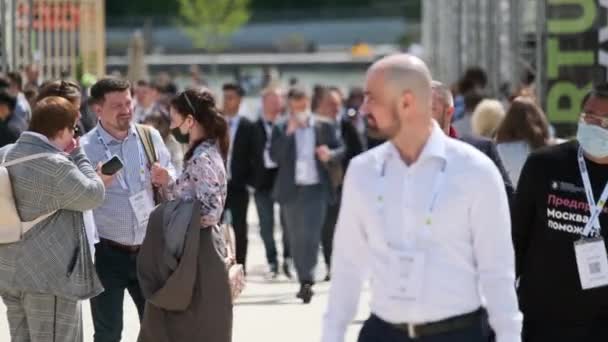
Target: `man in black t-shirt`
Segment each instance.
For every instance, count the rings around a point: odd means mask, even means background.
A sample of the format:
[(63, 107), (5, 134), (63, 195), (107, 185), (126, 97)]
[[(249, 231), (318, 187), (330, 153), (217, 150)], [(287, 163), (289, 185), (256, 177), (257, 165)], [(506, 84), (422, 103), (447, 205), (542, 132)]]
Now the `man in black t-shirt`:
[(564, 144), (543, 149), (532, 154), (528, 159), (522, 171), (513, 207), (513, 237), (516, 254), (516, 274), (519, 279), (518, 291), (520, 307), (524, 315), (523, 342), (568, 341), (601, 342), (608, 341), (608, 259), (604, 240), (608, 234), (608, 207), (604, 207), (608, 192), (607, 184), (608, 180), (608, 83), (596, 87), (585, 97), (576, 140)]

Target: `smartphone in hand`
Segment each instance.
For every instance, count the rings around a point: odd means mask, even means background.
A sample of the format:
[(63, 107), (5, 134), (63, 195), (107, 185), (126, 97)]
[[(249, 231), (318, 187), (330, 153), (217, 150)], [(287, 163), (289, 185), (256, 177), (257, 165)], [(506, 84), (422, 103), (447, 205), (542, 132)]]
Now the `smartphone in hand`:
[(109, 160), (102, 165), (101, 169), (101, 173), (105, 175), (109, 175), (110, 176), (115, 174), (121, 170), (124, 166), (123, 162), (121, 160), (118, 156), (115, 155)]

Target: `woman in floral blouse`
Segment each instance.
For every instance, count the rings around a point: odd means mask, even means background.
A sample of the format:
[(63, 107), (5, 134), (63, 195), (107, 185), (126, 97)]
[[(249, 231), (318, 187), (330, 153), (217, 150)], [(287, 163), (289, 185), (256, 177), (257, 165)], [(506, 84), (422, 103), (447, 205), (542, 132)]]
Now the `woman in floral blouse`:
[(172, 132), (180, 143), (188, 144), (189, 149), (186, 153), (183, 173), (170, 190), (170, 196), (180, 199), (198, 199), (201, 203), (201, 227), (210, 227), (218, 225), (221, 219), (227, 194), (227, 180), (225, 162), (228, 153), (229, 135), (226, 121), (215, 107), (215, 101), (210, 93), (187, 90), (171, 101), (171, 122)]
[[(191, 271), (197, 273), (197, 282), (190, 307), (185, 312), (167, 313), (164, 324), (171, 327), (166, 330), (174, 333), (167, 341), (175, 341), (185, 338), (190, 341), (225, 342), (231, 341), (232, 329), (232, 294), (225, 262), (228, 256), (224, 237), (219, 225), (221, 220), (227, 194), (227, 178), (225, 165), (229, 144), (229, 133), (227, 123), (216, 108), (213, 96), (208, 91), (187, 90), (172, 100), (170, 109), (172, 133), (180, 143), (188, 144), (189, 148), (184, 158), (184, 169), (178, 180), (168, 189), (170, 199), (197, 200), (201, 205), (201, 242), (197, 268)], [(208, 244), (211, 235), (212, 245)]]

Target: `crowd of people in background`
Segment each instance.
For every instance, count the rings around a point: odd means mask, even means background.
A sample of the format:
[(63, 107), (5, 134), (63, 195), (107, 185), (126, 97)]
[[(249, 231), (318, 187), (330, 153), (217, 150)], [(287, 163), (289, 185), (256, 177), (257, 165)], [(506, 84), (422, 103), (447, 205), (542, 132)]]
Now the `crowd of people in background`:
[[(82, 341), (81, 300), (90, 299), (96, 342), (120, 342), (124, 293), (130, 292), (142, 323), (140, 341), (231, 340), (233, 289), (228, 265), (240, 265), (246, 275), (250, 236), (247, 215), (250, 205), (255, 205), (268, 268), (266, 279), (272, 281), (283, 275), (299, 283), (295, 296), (306, 304), (312, 301), (320, 250), (327, 270), (324, 280), (333, 282), (324, 329), (324, 342), (343, 341), (344, 331), (355, 310), (363, 280), (372, 275), (372, 316), (366, 322), (359, 341), (407, 341), (430, 335), (429, 341), (483, 341), (482, 336), (496, 336), (497, 341), (519, 341), (522, 321), (515, 292), (515, 276), (520, 277), (519, 306), (523, 313), (524, 341), (566, 341), (556, 332), (548, 333), (546, 327), (560, 322), (557, 312), (544, 316), (559, 298), (565, 298), (579, 315), (590, 320), (587, 325), (563, 324), (557, 331), (577, 341), (600, 341), (607, 331), (593, 323), (605, 316), (604, 289), (580, 290), (570, 273), (567, 286), (540, 296), (543, 287), (556, 288), (542, 277), (560, 282), (558, 266), (543, 269), (543, 264), (563, 263), (565, 272), (577, 273), (575, 257), (562, 255), (573, 237), (555, 239), (544, 231), (579, 231), (555, 220), (555, 211), (573, 205), (591, 211), (592, 219), (579, 218), (599, 238), (606, 191), (597, 204), (586, 182), (577, 179), (582, 152), (595, 164), (589, 167), (596, 196), (605, 182), (606, 106), (607, 91), (600, 87), (587, 96), (576, 143), (561, 144), (528, 86), (504, 98), (488, 95), (486, 74), (480, 68), (472, 68), (452, 87), (432, 79), (426, 65), (413, 56), (402, 55), (385, 58), (370, 68), (365, 87), (353, 87), (348, 93), (328, 83), (308, 89), (294, 81), (288, 88), (271, 82), (260, 94), (246, 94), (240, 83), (224, 83), (221, 96), (201, 86), (179, 92), (174, 84), (141, 79), (133, 84), (114, 76), (86, 86), (66, 79), (38, 82), (37, 70), (0, 75), (0, 158), (9, 163), (30, 154), (43, 153), (41, 159), (8, 167), (17, 208), (24, 222), (43, 218), (16, 244), (0, 245), (0, 294), (7, 305), (12, 341)], [(180, 269), (176, 264), (166, 264), (167, 287), (158, 286), (141, 270), (151, 265), (136, 258), (146, 243), (157, 204), (172, 228), (178, 210), (199, 213), (194, 224), (201, 228), (198, 259), (176, 258), (195, 275), (187, 292), (169, 274)], [(385, 225), (432, 226), (430, 216), (442, 229), (407, 242), (393, 230), (387, 243), (377, 229)], [(117, 174), (105, 174), (101, 166), (118, 155), (123, 167)], [(259, 113), (244, 113), (243, 99), (248, 96), (260, 98)], [(418, 243), (436, 248), (426, 253), (426, 269), (419, 265)], [(163, 206), (169, 200), (195, 201), (199, 206), (185, 208)], [(567, 203), (553, 192), (561, 189), (584, 197)], [(230, 255), (230, 237), (221, 232), (222, 222), (233, 228), (234, 255)], [(174, 314), (170, 301), (198, 302)], [(584, 289), (607, 285), (590, 277)], [(466, 327), (451, 339), (431, 339)], [(413, 281), (410, 275), (428, 280), (425, 286)], [(275, 241), (277, 226), (282, 230), (282, 242)], [(558, 261), (541, 255), (546, 247)], [(476, 294), (478, 280), (486, 299)], [(604, 269), (604, 259), (591, 272)], [(432, 186), (442, 177), (447, 179), (437, 187)], [(397, 274), (402, 266), (408, 274)]]

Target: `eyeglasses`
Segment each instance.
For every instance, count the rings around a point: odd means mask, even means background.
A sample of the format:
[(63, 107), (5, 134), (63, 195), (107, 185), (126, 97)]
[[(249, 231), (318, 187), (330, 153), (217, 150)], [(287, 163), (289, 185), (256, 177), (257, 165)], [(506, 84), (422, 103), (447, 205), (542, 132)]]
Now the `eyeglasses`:
[(608, 129), (608, 116), (602, 116), (583, 112), (582, 114), (581, 112), (581, 118), (585, 123), (601, 127), (607, 129)]

